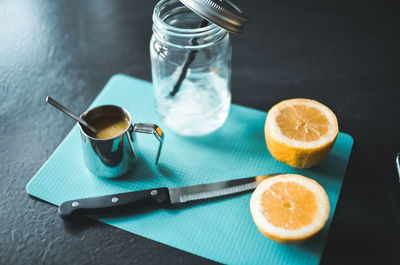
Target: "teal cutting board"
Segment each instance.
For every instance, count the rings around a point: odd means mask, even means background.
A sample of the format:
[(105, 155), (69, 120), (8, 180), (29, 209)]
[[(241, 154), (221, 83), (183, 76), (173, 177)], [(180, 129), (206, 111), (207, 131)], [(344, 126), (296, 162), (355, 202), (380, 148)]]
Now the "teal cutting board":
[(82, 157), (79, 129), (75, 126), (48, 160), (27, 185), (27, 193), (57, 206), (66, 200), (160, 187), (175, 187), (220, 181), (277, 172), (296, 173), (315, 179), (324, 187), (329, 197), (331, 208), (330, 217), (326, 226), (317, 236), (310, 240), (296, 245), (281, 245), (263, 236), (254, 225), (249, 208), (250, 193), (204, 203), (194, 204), (187, 207), (164, 209), (146, 209), (121, 216), (107, 217), (94, 217), (99, 221), (209, 259), (228, 264), (318, 264), (325, 244), (333, 214), (335, 209), (353, 142), (352, 137), (344, 133), (340, 133), (332, 150), (323, 163), (310, 169), (294, 169), (275, 160), (268, 152), (264, 138), (264, 122), (268, 113), (232, 104), (229, 116), (225, 124), (213, 134), (198, 138), (182, 137), (163, 127), (154, 110), (152, 83), (123, 75), (114, 75), (89, 108), (105, 104), (114, 104), (124, 107), (131, 113), (134, 122), (158, 123), (165, 133), (165, 141), (158, 168), (154, 165), (155, 153), (157, 149), (156, 139), (151, 135), (141, 135), (138, 139), (141, 156), (132, 172), (118, 179), (102, 179), (93, 175), (85, 168)]

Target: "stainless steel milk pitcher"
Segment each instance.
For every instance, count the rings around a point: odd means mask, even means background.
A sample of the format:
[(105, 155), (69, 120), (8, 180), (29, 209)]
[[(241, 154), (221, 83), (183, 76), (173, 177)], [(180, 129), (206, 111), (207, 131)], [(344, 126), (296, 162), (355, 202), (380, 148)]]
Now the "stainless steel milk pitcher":
[(124, 174), (133, 167), (138, 156), (138, 147), (135, 133), (153, 134), (159, 142), (155, 163), (157, 165), (160, 157), (164, 135), (162, 130), (155, 124), (140, 123), (132, 124), (129, 112), (123, 108), (113, 105), (103, 105), (89, 110), (81, 115), (81, 118), (88, 122), (97, 118), (109, 115), (121, 115), (129, 124), (126, 130), (114, 137), (109, 139), (100, 139), (90, 136), (88, 129), (78, 123), (80, 128), (84, 160), (86, 166), (93, 174), (100, 177), (111, 178), (120, 176)]

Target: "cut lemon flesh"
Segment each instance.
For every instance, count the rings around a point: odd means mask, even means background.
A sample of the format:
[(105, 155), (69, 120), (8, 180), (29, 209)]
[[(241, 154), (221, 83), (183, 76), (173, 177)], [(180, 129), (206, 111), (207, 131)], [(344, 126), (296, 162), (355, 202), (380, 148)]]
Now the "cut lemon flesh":
[(258, 186), (251, 197), (250, 206), (251, 213), (254, 221), (259, 230), (267, 237), (278, 242), (284, 243), (300, 241), (308, 238), (315, 234), (323, 228), (329, 216), (330, 207), (328, 197), (324, 189), (315, 181), (300, 175), (289, 174), (285, 175), (281, 175), (264, 180)]
[(302, 105), (292, 105), (294, 106), (284, 108), (277, 114), (276, 119), (277, 126), (281, 129), (281, 133), (289, 139), (293, 139), (299, 141), (306, 142), (310, 142), (318, 140), (323, 137), (328, 133), (329, 128), (329, 122), (325, 115), (318, 109), (314, 107), (309, 107)]
[(278, 182), (273, 184), (262, 194), (261, 203), (263, 209), (263, 213), (270, 223), (276, 227), (282, 227), (286, 229), (298, 229), (305, 225), (310, 224), (315, 217), (318, 207), (315, 195), (305, 187), (295, 182), (290, 182), (286, 183)]
[(304, 99), (291, 99), (282, 101), (274, 106), (269, 110), (265, 125), (265, 135), (267, 146), (272, 156), (276, 159), (293, 167), (304, 168), (310, 167), (319, 163), (324, 159), (331, 149), (335, 141), (338, 134), (338, 124), (335, 114), (326, 106), (314, 100)]

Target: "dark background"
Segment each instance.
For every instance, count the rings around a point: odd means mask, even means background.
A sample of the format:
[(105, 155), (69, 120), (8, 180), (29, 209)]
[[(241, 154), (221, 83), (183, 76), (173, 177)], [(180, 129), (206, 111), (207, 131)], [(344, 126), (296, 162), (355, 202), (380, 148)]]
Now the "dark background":
[[(55, 207), (29, 197), (25, 190), (26, 184), (49, 157), (74, 125), (73, 121), (63, 116), (44, 102), (45, 96), (50, 95), (80, 114), (86, 109), (111, 76), (117, 73), (123, 73), (147, 80), (151, 80), (148, 42), (152, 33), (152, 11), (157, 1), (144, 0), (100, 0), (68, 1), (2, 0), (0, 6), (0, 264), (198, 264), (212, 262), (207, 260), (109, 226), (88, 220), (78, 224), (66, 224), (59, 218)], [(328, 105), (337, 115), (341, 131), (351, 134), (355, 141), (336, 211), (322, 259), (321, 264), (397, 263), (400, 238), (400, 192), (394, 162), (395, 153), (400, 152), (399, 122), (400, 86), (400, 1), (342, 0), (247, 0), (235, 1), (251, 18), (242, 35), (233, 37), (233, 69), (232, 90), (234, 103), (262, 110), (266, 110), (282, 99), (300, 97), (316, 99)]]

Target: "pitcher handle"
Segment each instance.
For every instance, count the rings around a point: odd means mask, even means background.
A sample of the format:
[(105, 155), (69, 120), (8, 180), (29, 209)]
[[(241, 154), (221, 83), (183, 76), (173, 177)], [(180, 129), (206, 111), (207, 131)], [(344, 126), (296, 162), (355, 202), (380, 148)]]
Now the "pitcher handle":
[(156, 158), (156, 160), (155, 164), (158, 165), (158, 162), (160, 157), (163, 141), (164, 137), (164, 133), (163, 132), (159, 126), (155, 124), (137, 123), (135, 123), (133, 127), (133, 132), (143, 133), (148, 134), (153, 134), (159, 142), (159, 146)]

